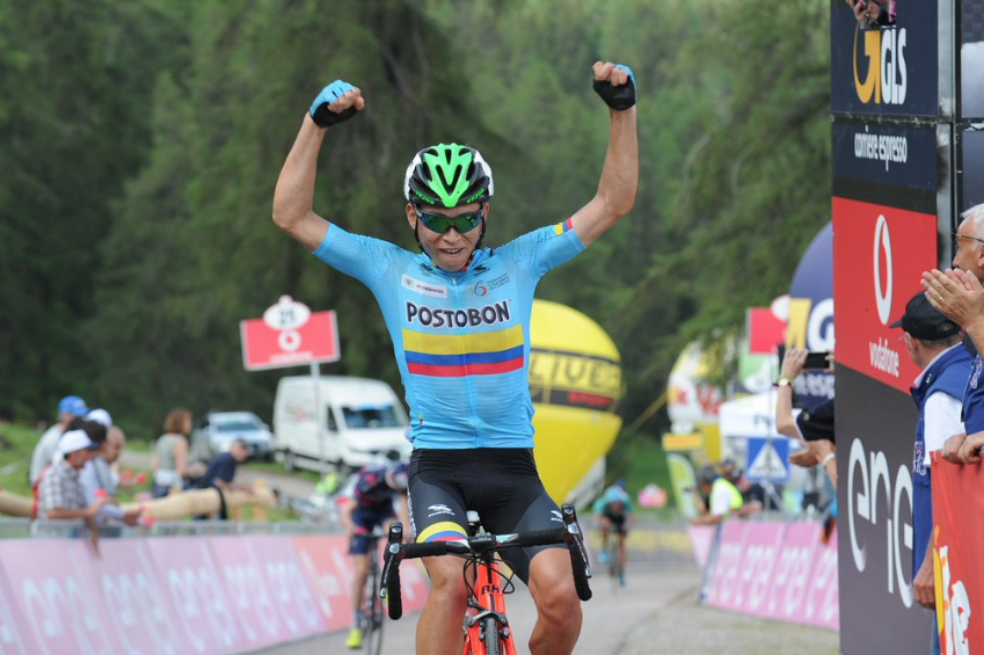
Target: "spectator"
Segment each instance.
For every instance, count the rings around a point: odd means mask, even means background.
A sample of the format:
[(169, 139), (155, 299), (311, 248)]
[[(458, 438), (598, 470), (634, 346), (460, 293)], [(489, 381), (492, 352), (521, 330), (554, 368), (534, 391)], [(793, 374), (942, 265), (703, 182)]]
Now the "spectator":
[(153, 498), (160, 498), (168, 495), (172, 487), (185, 488), (192, 477), (202, 475), (206, 468), (199, 463), (188, 463), (188, 437), (192, 429), (192, 414), (186, 409), (177, 408), (171, 410), (167, 415), (164, 426), (164, 434), (157, 440), (151, 467), (154, 473), (153, 486)]
[(64, 459), (52, 467), (41, 477), (39, 514), (41, 518), (54, 519), (67, 519), (84, 518), (91, 522), (101, 507), (107, 503), (107, 499), (97, 499), (91, 503), (87, 503), (80, 479), (80, 473), (85, 464), (95, 456), (99, 447), (82, 428), (65, 431), (59, 443), (59, 449)]
[[(913, 590), (916, 601), (928, 609), (935, 609), (934, 559), (932, 553), (933, 518), (930, 452), (942, 449), (947, 438), (964, 432), (961, 417), (962, 399), (970, 370), (971, 356), (961, 344), (960, 327), (944, 316), (930, 304), (924, 292), (920, 291), (907, 303), (904, 315), (890, 327), (902, 327), (905, 343), (910, 357), (921, 370), (910, 391), (920, 413), (916, 428), (913, 464), (913, 525), (915, 536), (912, 562)], [(939, 655), (940, 649), (938, 626), (934, 625), (931, 640), (931, 653)]]
[(222, 493), (219, 518), (225, 521), (228, 517), (224, 494), (231, 491), (241, 491), (247, 493), (253, 493), (252, 485), (234, 482), (237, 467), (249, 457), (249, 445), (243, 440), (237, 439), (230, 446), (229, 451), (218, 455), (211, 461), (202, 479), (202, 488), (218, 488)]
[(120, 521), (132, 526), (136, 524), (140, 514), (140, 509), (125, 512), (116, 502), (116, 495), (119, 482), (119, 477), (112, 467), (118, 460), (125, 444), (125, 435), (119, 427), (112, 426), (107, 429), (107, 437), (95, 457), (86, 463), (80, 474), (80, 480), (85, 496), (86, 503), (90, 505), (101, 498), (108, 502), (100, 509), (96, 519), (97, 524), (103, 525), (112, 520)]
[(354, 622), (345, 646), (351, 649), (359, 649), (362, 643), (362, 630), (365, 618), (362, 614), (363, 596), (368, 575), (370, 538), (375, 528), (380, 527), (385, 531), (398, 514), (404, 525), (408, 525), (407, 482), (409, 467), (406, 462), (400, 461), (401, 454), (394, 450), (387, 453), (388, 463), (368, 466), (360, 470), (353, 492), (353, 501), (344, 508), (341, 518), (350, 536), (349, 555), (354, 559), (355, 569), (351, 587), (354, 615)]
[(71, 395), (63, 398), (58, 405), (59, 420), (42, 435), (33, 453), (29, 476), (32, 487), (36, 485), (42, 470), (52, 464), (53, 458), (58, 448), (59, 437), (68, 429), (68, 424), (75, 418), (85, 416), (89, 411), (84, 400), (78, 396)]
[(797, 440), (806, 448), (790, 456), (790, 463), (807, 468), (819, 465), (824, 468), (832, 484), (836, 489), (837, 480), (835, 435), (834, 430), (834, 400), (830, 399), (794, 417), (792, 396), (793, 382), (803, 371), (808, 351), (804, 349), (788, 349), (785, 354), (779, 379), (777, 380), (776, 428), (779, 433)]
[(851, 8), (859, 24), (863, 26), (873, 27), (894, 25), (897, 17), (897, 5), (896, 0), (845, 0)]
[(743, 507), (744, 501), (741, 493), (735, 485), (725, 477), (719, 475), (713, 466), (705, 465), (699, 472), (697, 478), (698, 486), (702, 494), (709, 498), (706, 504), (701, 500), (699, 509), (700, 513), (691, 523), (698, 525), (714, 525), (733, 515), (738, 515)]
[(926, 297), (935, 308), (962, 328), (968, 337), (965, 343), (974, 359), (964, 396), (962, 415), (965, 431), (949, 438), (942, 449), (943, 458), (955, 463), (975, 463), (981, 461), (978, 452), (984, 443), (984, 384), (979, 384), (982, 365), (980, 352), (984, 344), (984, 291), (981, 284), (984, 280), (984, 202), (971, 208), (962, 214), (962, 221), (954, 234), (955, 252), (952, 262), (953, 269), (942, 272), (936, 269), (923, 273), (922, 283), (927, 292)]

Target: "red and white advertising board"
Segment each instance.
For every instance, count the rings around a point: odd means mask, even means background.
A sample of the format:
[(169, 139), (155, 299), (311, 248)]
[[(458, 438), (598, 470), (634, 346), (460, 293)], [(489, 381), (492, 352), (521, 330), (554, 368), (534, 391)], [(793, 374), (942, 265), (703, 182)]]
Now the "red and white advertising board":
[(278, 303), (267, 309), (262, 319), (248, 319), (240, 322), (243, 362), (245, 370), (260, 370), (339, 361), (341, 357), (336, 316), (335, 311), (311, 312), (307, 306), (293, 300), (288, 296), (283, 296)]
[(939, 453), (933, 453), (932, 493), (934, 526), (934, 555), (936, 590), (936, 610), (940, 628), (941, 652), (946, 654), (971, 655), (984, 649), (984, 541), (984, 490), (981, 486), (981, 464), (962, 466), (951, 464), (939, 457)]
[(909, 300), (921, 287), (921, 273), (937, 266), (937, 216), (836, 197), (833, 201), (834, 247), (834, 280), (837, 309), (837, 333), (850, 338), (837, 338), (836, 361), (907, 394), (920, 371), (910, 358), (901, 339), (902, 330), (888, 326), (901, 317)]

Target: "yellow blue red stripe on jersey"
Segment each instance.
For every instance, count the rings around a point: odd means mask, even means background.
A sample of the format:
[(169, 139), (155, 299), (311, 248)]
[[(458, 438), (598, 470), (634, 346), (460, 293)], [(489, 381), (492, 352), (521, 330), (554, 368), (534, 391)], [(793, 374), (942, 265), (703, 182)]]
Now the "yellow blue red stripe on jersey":
[(454, 522), (446, 521), (442, 521), (434, 524), (422, 531), (417, 537), (416, 542), (419, 543), (456, 540), (468, 537), (464, 528)]
[(471, 375), (485, 375), (505, 373), (521, 369), (525, 363), (523, 326), (517, 325), (506, 329), (491, 332), (449, 335), (426, 333), (403, 329), (403, 340), (408, 371), (412, 374), (440, 377), (461, 377)]
[(572, 219), (568, 219), (561, 223), (556, 224), (554, 227), (555, 234), (559, 236), (568, 231), (573, 229)]

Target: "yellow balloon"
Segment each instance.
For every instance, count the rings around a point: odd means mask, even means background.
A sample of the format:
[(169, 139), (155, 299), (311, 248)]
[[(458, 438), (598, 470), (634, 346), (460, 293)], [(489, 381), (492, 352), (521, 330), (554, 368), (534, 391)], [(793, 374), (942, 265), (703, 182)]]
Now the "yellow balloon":
[(562, 503), (581, 481), (595, 462), (609, 451), (621, 428), (622, 420), (614, 412), (623, 394), (620, 355), (614, 343), (600, 326), (582, 313), (560, 304), (536, 299), (533, 305), (530, 331), (531, 344), (529, 381), (535, 412), (533, 422), (536, 434), (534, 452), (540, 476), (548, 493), (557, 503)]

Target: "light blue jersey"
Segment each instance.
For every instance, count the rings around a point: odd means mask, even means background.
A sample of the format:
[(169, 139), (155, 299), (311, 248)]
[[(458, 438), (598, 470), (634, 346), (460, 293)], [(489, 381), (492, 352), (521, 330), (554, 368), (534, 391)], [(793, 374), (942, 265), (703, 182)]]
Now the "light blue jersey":
[(411, 416), (410, 436), (415, 448), (463, 449), (472, 448), (533, 448), (533, 409), (528, 383), (530, 342), (529, 327), (535, 288), (541, 276), (586, 249), (568, 222), (535, 230), (499, 248), (476, 250), (467, 270), (450, 273), (437, 268), (425, 253), (412, 253), (386, 241), (348, 233), (333, 223), (314, 256), (367, 285), (381, 307), (394, 347)]

